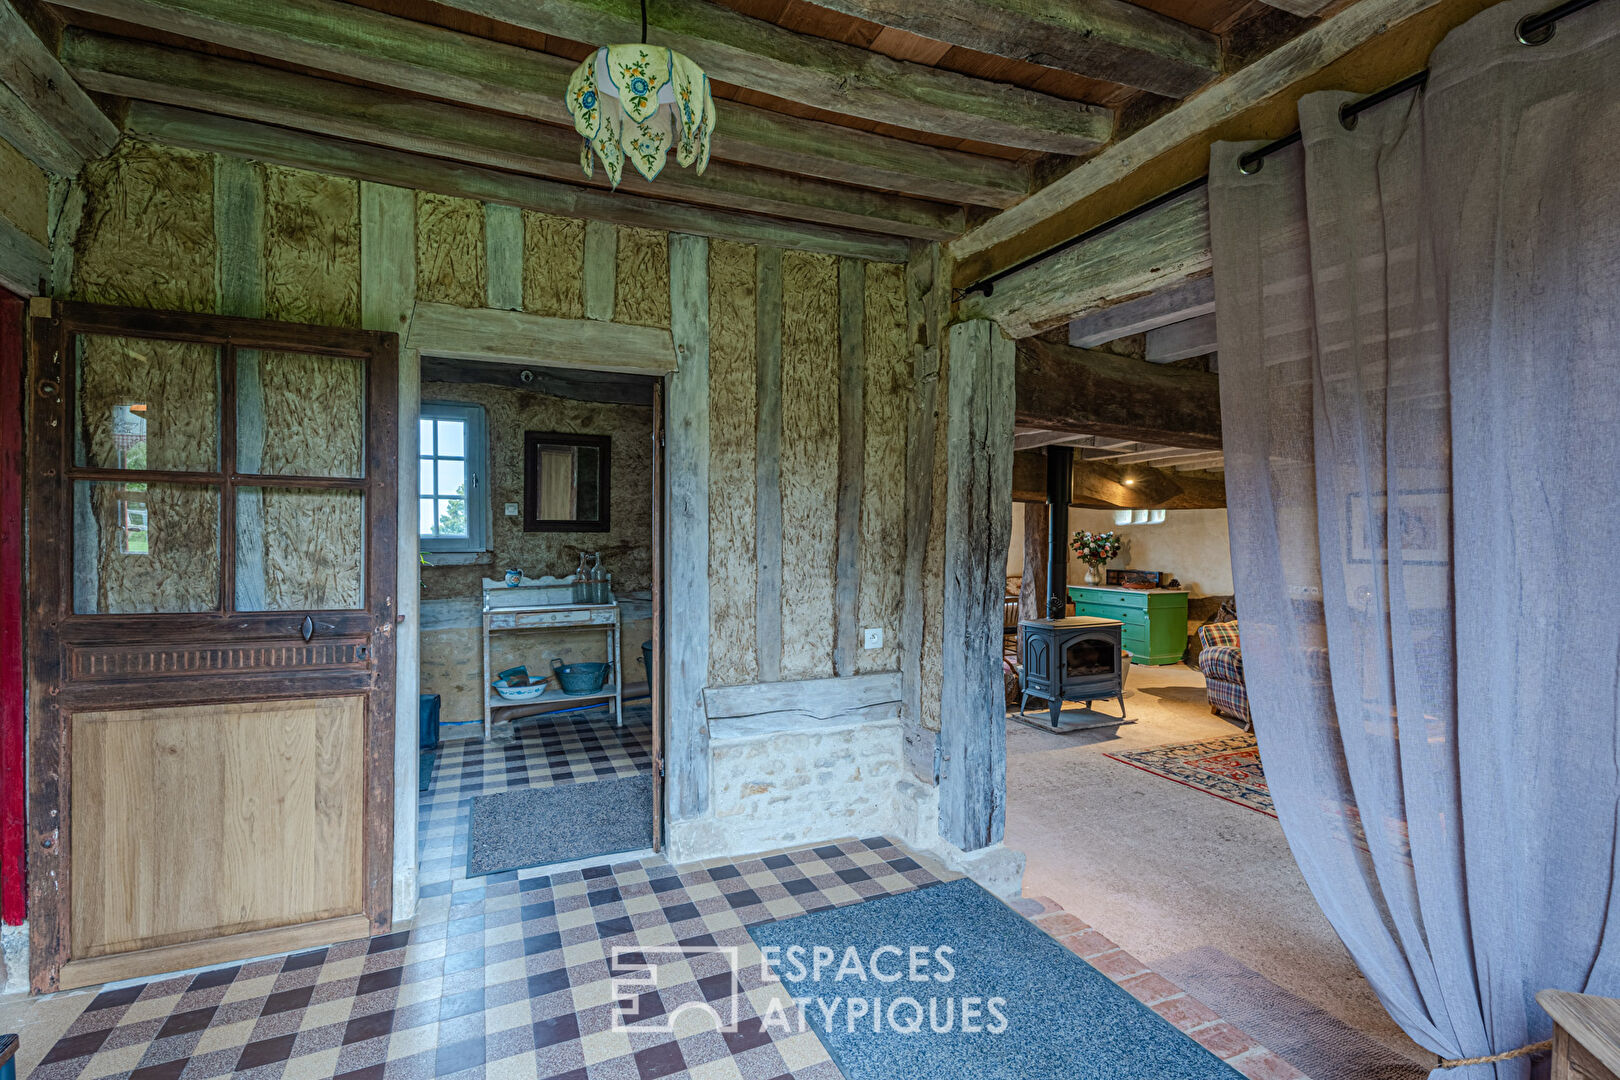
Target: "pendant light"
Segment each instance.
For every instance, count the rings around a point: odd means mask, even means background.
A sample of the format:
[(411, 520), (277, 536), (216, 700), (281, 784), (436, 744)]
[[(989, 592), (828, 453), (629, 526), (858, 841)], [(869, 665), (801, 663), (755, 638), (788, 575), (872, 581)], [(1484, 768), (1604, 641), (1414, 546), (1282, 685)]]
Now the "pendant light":
[(700, 175), (707, 165), (715, 114), (708, 78), (700, 67), (679, 51), (647, 44), (647, 0), (641, 1), (641, 43), (601, 46), (574, 71), (567, 88), (566, 105), (583, 140), (580, 163), (587, 177), (594, 175), (594, 158), (599, 158), (614, 189), (620, 184), (625, 159), (650, 182), (658, 176), (672, 147), (681, 166), (695, 166)]

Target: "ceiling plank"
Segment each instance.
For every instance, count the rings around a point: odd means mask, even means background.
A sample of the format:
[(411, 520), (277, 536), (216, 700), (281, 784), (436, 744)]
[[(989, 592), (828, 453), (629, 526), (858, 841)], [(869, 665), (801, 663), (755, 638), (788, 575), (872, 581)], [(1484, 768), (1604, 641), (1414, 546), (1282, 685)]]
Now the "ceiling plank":
[[(354, 140), (607, 189), (605, 177), (586, 181), (578, 165), (578, 141), (572, 132), (526, 120), (331, 81), (189, 51), (70, 29), (64, 36), (60, 55), (84, 86), (103, 93), (212, 112)], [(620, 186), (620, 191), (922, 239), (939, 239), (960, 233), (963, 215), (959, 208), (721, 162), (712, 162), (704, 175), (669, 167), (655, 185), (631, 173)]]
[(993, 318), (1010, 337), (1023, 338), (1085, 315), (1208, 275), (1212, 269), (1207, 191), (1198, 188), (1070, 248), (1034, 263), (996, 283), (990, 297), (977, 292), (965, 296), (958, 307), (961, 318)]
[(86, 161), (106, 154), (118, 142), (118, 128), (74, 81), (9, 0), (0, 0), (0, 136), (42, 169), (61, 176), (74, 176)]
[[(281, 0), (268, 4), (240, 4), (225, 0), (62, 0), (57, 6), (90, 13), (387, 87), (573, 128), (562, 100), (573, 61), (332, 0)], [(949, 202), (1002, 207), (1021, 199), (1029, 190), (1030, 170), (1012, 163), (804, 119), (726, 101), (713, 143), (713, 158)]]
[(1158, 327), (1215, 312), (1213, 276), (1205, 276), (1118, 303), (1073, 320), (1069, 323), (1069, 343), (1077, 347), (1091, 348), (1129, 336), (1150, 331)]
[(325, 137), (205, 113), (136, 101), (129, 106), (125, 129), (132, 135), (186, 148), (238, 156), (357, 179), (530, 208), (561, 215), (754, 243), (764, 243), (873, 260), (904, 262), (910, 243), (902, 238), (881, 236), (606, 192)]
[(1047, 430), (1099, 435), (1170, 447), (1219, 449), (1221, 445), (1219, 387), (1217, 377), (1208, 373), (1159, 365), (1028, 337), (1017, 342), (1015, 423)]
[(1423, 69), (1433, 48), (1452, 29), (1499, 0), (1357, 0), (1256, 61), (1197, 94), (1141, 130), (1117, 142), (1008, 211), (998, 214), (950, 245), (957, 286), (964, 286), (1099, 226), (1208, 172), (1210, 146), (1219, 141), (1269, 140), (1282, 137), (1298, 127), (1297, 102), (1303, 95), (1324, 88), (1371, 94)]
[[(1114, 116), (1110, 108), (1054, 97), (1018, 87), (897, 60), (855, 46), (805, 34), (733, 10), (711, 0), (661, 0), (648, 5), (651, 40), (688, 54), (713, 78), (790, 100), (917, 131), (1062, 154), (1087, 154), (1112, 135)], [(601, 45), (637, 41), (642, 29), (636, 4), (619, 0), (447, 0), (450, 7), (571, 40)]]
[[(1075, 460), (1071, 493), (1071, 506), (1111, 509), (1220, 509), (1226, 506), (1225, 481), (1221, 474), (1167, 471), (1141, 465), (1122, 467), (1108, 462)], [(1012, 497), (1015, 501), (1046, 502), (1046, 454), (1039, 450), (1015, 452), (1013, 459)]]
[(1211, 354), (1217, 352), (1216, 315), (1212, 312), (1194, 318), (1165, 325), (1146, 332), (1145, 339), (1145, 358), (1152, 363), (1166, 363)]
[(1175, 98), (1184, 98), (1217, 77), (1222, 59), (1217, 36), (1122, 0), (1067, 0), (1062, 4), (1043, 0), (933, 0), (920, 4), (913, 0), (815, 0), (819, 6), (885, 26), (984, 53), (1058, 69)]

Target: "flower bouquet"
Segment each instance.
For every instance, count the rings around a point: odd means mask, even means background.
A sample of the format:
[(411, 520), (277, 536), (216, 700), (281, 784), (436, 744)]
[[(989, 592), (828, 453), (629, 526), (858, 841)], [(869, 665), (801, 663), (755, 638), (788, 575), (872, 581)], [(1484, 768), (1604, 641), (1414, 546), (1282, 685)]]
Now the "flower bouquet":
[(1089, 584), (1098, 584), (1103, 580), (1097, 568), (1119, 555), (1121, 547), (1121, 537), (1113, 531), (1100, 532), (1080, 531), (1075, 534), (1071, 542), (1072, 548), (1079, 559), (1087, 564), (1088, 570), (1085, 580)]

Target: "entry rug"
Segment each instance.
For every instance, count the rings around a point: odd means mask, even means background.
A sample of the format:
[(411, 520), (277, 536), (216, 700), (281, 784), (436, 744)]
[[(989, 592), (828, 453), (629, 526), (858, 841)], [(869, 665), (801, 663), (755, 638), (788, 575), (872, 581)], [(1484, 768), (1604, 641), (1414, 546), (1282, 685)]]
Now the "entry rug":
[(646, 849), (652, 847), (652, 776), (646, 775), (514, 790), (473, 798), (470, 806), (468, 876), (475, 877), (510, 870)]
[[(967, 878), (748, 928), (761, 949), (774, 947), (780, 984), (771, 988), (796, 1032), (800, 1021), (816, 1034), (847, 1080), (891, 1080), (896, 1077), (926, 1077), (932, 1080), (1239, 1080), (1240, 1074), (1140, 1002), (1106, 976)], [(774, 1005), (761, 1018), (773, 1024)], [(818, 979), (815, 960), (824, 959)]]
[[(1193, 743), (1170, 745), (1104, 755), (1110, 758), (1250, 808), (1276, 819), (1277, 815), (1253, 733), (1244, 733)], [(1356, 806), (1335, 805), (1324, 807), (1326, 812), (1346, 818), (1350, 839), (1362, 849), (1367, 850), (1365, 827)], [(1410, 860), (1410, 845), (1405, 821), (1389, 819), (1384, 823), (1394, 854), (1404, 860)]]

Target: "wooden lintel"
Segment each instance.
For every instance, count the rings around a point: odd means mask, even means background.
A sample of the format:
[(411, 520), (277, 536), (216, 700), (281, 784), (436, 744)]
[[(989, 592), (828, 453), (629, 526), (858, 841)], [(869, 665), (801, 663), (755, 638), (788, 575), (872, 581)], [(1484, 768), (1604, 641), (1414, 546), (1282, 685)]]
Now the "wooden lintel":
[(677, 356), (670, 330), (584, 319), (555, 318), (516, 311), (465, 308), (445, 303), (417, 303), (404, 347), (426, 357), (528, 366), (539, 356), (589, 355), (596, 357), (595, 370), (659, 377), (677, 370)]
[[(609, 183), (602, 173), (587, 181), (579, 166), (579, 138), (572, 129), (318, 78), (186, 50), (71, 29), (64, 36), (61, 57), (84, 86), (98, 92), (210, 112), (474, 164), (484, 165), (605, 190)], [(960, 208), (714, 160), (701, 176), (688, 169), (667, 168), (655, 185), (629, 170), (619, 188), (622, 193), (677, 198), (681, 201), (923, 239), (942, 239), (960, 234), (964, 221)]]
[[(1226, 507), (1224, 474), (1209, 472), (1173, 471), (1140, 465), (1119, 466), (1107, 461), (1083, 461), (1077, 458), (1075, 462), (1071, 506), (1107, 509), (1219, 509)], [(1044, 503), (1047, 497), (1045, 487), (1046, 467), (1044, 450), (1016, 451), (1013, 462), (1013, 501)]]
[(1221, 445), (1220, 403), (1218, 377), (1210, 373), (1165, 366), (1028, 337), (1017, 344), (1015, 424), (1023, 427), (1104, 436), (1173, 447), (1219, 449)]
[(1119, 302), (1071, 321), (1069, 325), (1069, 343), (1077, 347), (1090, 348), (1128, 336), (1148, 332), (1160, 327), (1215, 312), (1213, 276), (1203, 276)]
[[(1113, 110), (932, 67), (896, 60), (854, 45), (806, 34), (737, 12), (715, 0), (683, 0), (649, 7), (650, 27), (657, 42), (697, 59), (712, 78), (825, 109), (914, 130), (1062, 154), (1084, 154), (1107, 140), (1113, 131)], [(635, 40), (642, 27), (633, 5), (614, 0), (451, 0), (450, 7), (573, 41), (601, 43)]]
[[(563, 100), (574, 61), (465, 34), (336, 0), (277, 0), (272, 4), (242, 4), (227, 0), (63, 0), (63, 7), (116, 19), (211, 45), (243, 51), (322, 72), (494, 112), (572, 127)], [(1006, 207), (1026, 196), (1030, 185), (1029, 169), (1013, 163), (725, 102), (722, 121), (713, 139), (712, 158), (954, 203)]]
[(509, 363), (443, 359), (423, 357), (420, 364), (421, 382), (467, 383), (493, 385), (574, 400), (617, 404), (652, 405), (655, 379), (647, 376), (547, 367), (536, 364), (521, 366)]
[(385, 184), (524, 207), (561, 215), (752, 243), (764, 243), (880, 261), (904, 261), (910, 248), (904, 239), (612, 193), (321, 136), (303, 134), (278, 127), (142, 102), (131, 103), (125, 125), (131, 134), (190, 149), (222, 153)]
[(1114, 144), (1011, 209), (998, 214), (950, 245), (956, 268), (954, 282), (960, 288), (1084, 233), (1207, 173), (1211, 145), (1219, 141), (1271, 140), (1284, 136), (1298, 127), (1297, 102), (1307, 93), (1327, 89), (1371, 94), (1423, 69), (1433, 49), (1449, 31), (1498, 0), (1358, 0), (1268, 54), (1194, 96), (1149, 125)]
[(1072, 0), (1059, 4), (1033, 4), (1016, 0), (845, 0), (817, 0), (821, 6), (872, 22), (971, 50), (1052, 67), (1145, 90), (1168, 97), (1183, 98), (1212, 80), (1220, 71), (1220, 44), (1215, 35), (1122, 0)]

